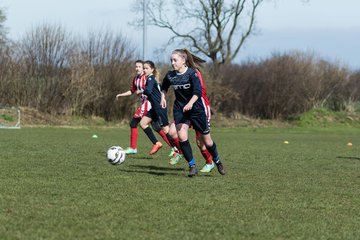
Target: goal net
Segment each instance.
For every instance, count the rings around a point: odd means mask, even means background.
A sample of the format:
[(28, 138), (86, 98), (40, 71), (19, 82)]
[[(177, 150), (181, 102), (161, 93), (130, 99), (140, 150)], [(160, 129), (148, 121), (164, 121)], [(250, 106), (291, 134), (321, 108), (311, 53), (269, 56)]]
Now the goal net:
[(18, 108), (14, 107), (4, 107), (0, 106), (0, 128), (11, 129), (19, 129), (20, 127), (20, 111)]

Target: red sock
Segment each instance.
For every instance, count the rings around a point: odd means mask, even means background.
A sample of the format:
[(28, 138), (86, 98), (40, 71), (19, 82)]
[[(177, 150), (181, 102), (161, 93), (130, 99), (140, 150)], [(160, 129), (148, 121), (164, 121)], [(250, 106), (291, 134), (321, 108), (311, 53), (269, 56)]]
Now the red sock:
[(177, 139), (172, 139), (172, 141), (175, 146), (178, 150), (180, 154), (183, 154), (181, 148), (180, 147), (180, 143), (179, 138), (175, 138)]
[(212, 164), (212, 157), (210, 153), (209, 153), (207, 149), (203, 150), (201, 150), (201, 153), (205, 160), (206, 160), (206, 164)]
[(162, 129), (158, 132), (159, 134), (168, 145), (172, 148), (172, 146), (170, 142), (169, 141), (169, 140), (163, 130)]
[(130, 148), (135, 149), (137, 148), (137, 143), (138, 129), (136, 128), (131, 128), (130, 143)]

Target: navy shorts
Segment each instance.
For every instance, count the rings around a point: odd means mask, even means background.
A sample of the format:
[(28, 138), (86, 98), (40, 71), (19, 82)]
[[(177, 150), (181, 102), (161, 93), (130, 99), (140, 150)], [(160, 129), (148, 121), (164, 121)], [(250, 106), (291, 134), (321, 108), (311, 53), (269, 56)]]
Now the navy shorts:
[(167, 126), (169, 125), (167, 113), (167, 108), (163, 109), (165, 108), (157, 107), (159, 108), (152, 108), (147, 112), (145, 116), (146, 116), (152, 119), (153, 121), (158, 123), (161, 127), (163, 126)]
[(175, 124), (184, 123), (190, 126), (191, 125), (194, 129), (198, 131), (203, 135), (210, 133), (210, 125), (208, 120), (207, 119), (204, 109), (198, 109), (194, 108), (191, 110), (187, 112), (182, 112), (184, 111), (175, 105), (174, 106), (174, 113), (173, 111), (174, 116)]

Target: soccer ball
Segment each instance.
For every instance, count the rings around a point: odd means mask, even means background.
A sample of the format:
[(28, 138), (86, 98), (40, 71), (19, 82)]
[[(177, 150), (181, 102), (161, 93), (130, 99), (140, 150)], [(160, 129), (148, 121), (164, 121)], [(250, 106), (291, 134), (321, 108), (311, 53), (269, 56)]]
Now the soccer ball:
[(111, 146), (107, 151), (106, 156), (108, 161), (113, 165), (117, 165), (122, 164), (125, 160), (125, 155), (126, 155), (123, 149), (119, 146)]

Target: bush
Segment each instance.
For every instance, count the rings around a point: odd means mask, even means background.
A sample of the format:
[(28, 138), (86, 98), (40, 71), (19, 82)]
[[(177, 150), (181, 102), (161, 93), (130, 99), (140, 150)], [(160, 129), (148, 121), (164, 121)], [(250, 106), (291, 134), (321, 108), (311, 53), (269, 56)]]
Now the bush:
[(129, 117), (129, 110), (134, 104), (135, 100), (114, 102), (115, 96), (118, 92), (130, 88), (133, 73), (134, 49), (128, 41), (119, 34), (115, 35), (109, 32), (93, 32), (85, 39), (80, 38), (76, 39), (60, 26), (44, 24), (31, 30), (20, 40), (1, 49), (0, 60), (0, 102), (6, 105), (27, 107), (36, 109), (41, 112), (57, 115), (100, 116), (108, 120)]
[[(27, 107), (49, 114), (58, 115), (90, 117), (97, 116), (106, 120), (129, 119), (137, 107), (137, 97), (128, 98), (115, 102), (115, 97), (118, 92), (128, 91), (133, 77), (133, 66), (135, 59), (135, 48), (120, 34), (113, 34), (107, 31), (92, 32), (85, 38), (76, 38), (60, 26), (44, 24), (31, 30), (20, 41), (0, 46), (0, 103), (5, 105)], [(311, 53), (290, 52), (281, 54), (277, 53), (266, 59), (257, 62), (251, 61), (240, 64), (228, 64), (214, 70), (210, 64), (202, 72), (213, 113), (229, 118), (238, 119), (241, 114), (252, 118), (286, 120), (293, 119), (309, 110), (326, 108), (335, 111), (359, 112), (360, 90), (360, 72), (352, 72), (345, 67), (324, 60)], [(157, 66), (163, 76), (171, 67), (161, 63)], [(169, 96), (169, 116), (173, 115), (171, 110), (174, 96), (171, 92)]]
[(222, 85), (229, 87), (233, 92), (238, 93), (237, 101), (232, 101), (225, 110), (228, 112), (240, 111), (242, 113), (253, 117), (265, 119), (289, 119), (313, 108), (326, 107), (336, 111), (344, 110), (349, 103), (359, 99), (359, 78), (358, 74), (353, 74), (346, 68), (328, 62), (316, 57), (312, 54), (294, 52), (287, 54), (275, 54), (270, 58), (262, 61), (258, 63), (252, 62), (245, 63), (241, 65), (229, 65), (222, 68), (220, 74)]

